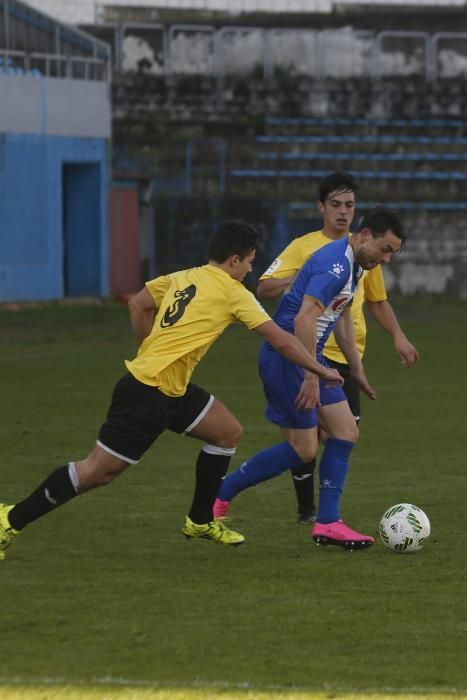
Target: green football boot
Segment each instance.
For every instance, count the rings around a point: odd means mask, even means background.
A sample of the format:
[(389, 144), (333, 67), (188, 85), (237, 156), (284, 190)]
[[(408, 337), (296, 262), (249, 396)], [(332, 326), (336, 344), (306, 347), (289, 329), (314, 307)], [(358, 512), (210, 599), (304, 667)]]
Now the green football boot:
[(5, 559), (5, 553), (4, 551), (9, 545), (15, 536), (19, 534), (17, 530), (13, 529), (10, 524), (8, 518), (8, 513), (14, 507), (11, 505), (0, 504), (0, 560)]
[(225, 526), (223, 522), (219, 520), (215, 520), (206, 524), (195, 524), (187, 515), (182, 531), (186, 538), (203, 538), (210, 539), (218, 544), (238, 546), (245, 541), (245, 537), (239, 533), (229, 529)]

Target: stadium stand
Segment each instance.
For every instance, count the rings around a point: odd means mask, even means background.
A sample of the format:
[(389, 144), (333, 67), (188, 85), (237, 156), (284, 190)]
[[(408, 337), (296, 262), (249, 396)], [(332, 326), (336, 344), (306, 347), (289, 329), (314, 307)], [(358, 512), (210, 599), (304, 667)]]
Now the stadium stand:
[[(40, 35), (42, 58), (24, 49), (25, 31), (11, 27), (28, 13), (16, 0), (0, 0), (1, 75), (11, 71), (34, 73), (35, 78), (85, 78), (89, 82), (109, 79), (112, 60), (113, 129), (112, 162), (114, 176), (122, 183), (131, 183), (132, 202), (139, 191), (143, 246), (148, 252), (150, 274), (169, 269), (178, 246), (162, 239), (166, 232), (184, 231), (188, 266), (199, 249), (200, 230), (192, 220), (206, 210), (212, 218), (240, 211), (270, 232), (262, 253), (267, 260), (277, 241), (310, 225), (317, 182), (325, 174), (335, 169), (350, 170), (362, 180), (362, 206), (381, 201), (410, 212), (411, 227), (424, 236), (439, 232), (440, 216), (456, 237), (460, 228), (459, 213), (467, 209), (464, 187), (467, 156), (467, 94), (462, 87), (467, 70), (467, 26), (461, 13), (402, 11), (392, 17), (385, 8), (352, 15), (359, 23), (343, 24), (347, 16), (331, 14), (287, 18), (269, 15), (210, 15), (164, 9), (152, 13), (144, 7), (106, 7), (100, 23), (86, 25), (84, 34), (56, 24), (54, 31), (33, 12), (36, 40)], [(5, 7), (15, 9), (7, 32), (2, 22)]]
[(435, 120), (304, 119), (266, 119), (267, 133), (256, 136), (254, 141), (262, 149), (246, 148), (248, 167), (231, 167), (228, 177), (251, 180), (274, 180), (279, 188), (283, 180), (306, 180), (320, 178), (333, 169), (351, 170), (364, 184), (364, 190), (381, 199), (381, 188), (377, 181), (391, 181), (391, 192), (397, 192), (403, 199), (407, 180), (422, 182), (426, 185), (418, 189), (414, 201), (425, 201), (427, 192), (433, 189), (433, 181), (449, 182), (451, 188), (460, 196), (467, 176), (463, 166), (467, 158), (467, 138), (463, 136), (467, 123), (460, 120)]
[(18, 0), (0, 0), (0, 225), (0, 301), (22, 301), (57, 299), (66, 296), (106, 295), (108, 291), (107, 152), (111, 128), (111, 114), (109, 80), (110, 52), (106, 45), (77, 29), (63, 25)]

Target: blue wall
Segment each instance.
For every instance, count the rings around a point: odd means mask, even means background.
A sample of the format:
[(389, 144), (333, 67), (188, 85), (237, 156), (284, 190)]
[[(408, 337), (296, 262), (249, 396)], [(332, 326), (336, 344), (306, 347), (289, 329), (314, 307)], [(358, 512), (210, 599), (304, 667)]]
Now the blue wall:
[[(81, 170), (89, 173), (90, 178), (72, 177), (73, 195), (71, 208), (75, 242), (81, 226), (83, 244), (78, 257), (72, 258), (73, 290), (78, 295), (108, 295), (107, 192), (107, 140), (95, 138), (73, 138), (39, 135), (0, 134), (0, 301), (50, 300), (62, 298), (67, 293), (64, 269), (64, 211), (65, 207), (64, 182), (68, 166), (95, 165)], [(69, 265), (71, 256), (77, 256), (71, 244), (67, 253)], [(81, 285), (75, 271), (82, 269), (83, 282)]]

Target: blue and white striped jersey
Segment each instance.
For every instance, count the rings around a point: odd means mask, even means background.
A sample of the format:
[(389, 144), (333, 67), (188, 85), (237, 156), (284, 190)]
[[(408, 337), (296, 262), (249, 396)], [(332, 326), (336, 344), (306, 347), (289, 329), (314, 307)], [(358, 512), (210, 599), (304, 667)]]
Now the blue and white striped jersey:
[(313, 299), (323, 308), (323, 312), (317, 321), (317, 343), (316, 354), (319, 359), (325, 343), (340, 316), (344, 310), (352, 301), (358, 281), (362, 273), (362, 268), (355, 263), (353, 251), (347, 238), (331, 242), (312, 255), (299, 271), (290, 291), (283, 296), (276, 312), (273, 317), (277, 324), (290, 333), (294, 333), (294, 320), (300, 309), (304, 298)]

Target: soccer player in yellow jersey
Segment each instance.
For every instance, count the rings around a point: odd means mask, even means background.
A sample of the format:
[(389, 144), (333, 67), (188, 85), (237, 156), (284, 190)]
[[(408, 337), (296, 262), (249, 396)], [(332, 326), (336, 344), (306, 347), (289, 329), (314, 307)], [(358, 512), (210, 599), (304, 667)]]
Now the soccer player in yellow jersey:
[(212, 344), (231, 323), (239, 322), (256, 331), (283, 355), (334, 385), (343, 383), (337, 370), (327, 368), (317, 362), (299, 340), (279, 327), (268, 315), (254, 297), (241, 283), (249, 271), (256, 252), (258, 233), (252, 226), (240, 221), (230, 220), (220, 225), (209, 242), (209, 264), (160, 277), (148, 283), (130, 302), (131, 323), (141, 342), (136, 358), (126, 362), (128, 371), (115, 385), (107, 418), (100, 430), (96, 444), (85, 459), (70, 462), (51, 473), (30, 495), (15, 505), (0, 505), (0, 559), (4, 558), (4, 550), (24, 527), (80, 494), (111, 482), (130, 465), (136, 464), (162, 432), (168, 429), (181, 434), (188, 434), (204, 441), (196, 466), (196, 482), (193, 502), (182, 531), (187, 538), (207, 538), (221, 544), (239, 545), (245, 538), (213, 518), (212, 508), (222, 480), (241, 435), (241, 425), (222, 403), (190, 381), (193, 370)]
[[(258, 298), (273, 298), (285, 291), (290, 285), (298, 271), (310, 256), (329, 242), (348, 236), (355, 210), (355, 197), (359, 187), (355, 178), (349, 173), (335, 172), (323, 179), (319, 185), (318, 208), (323, 217), (323, 228), (294, 239), (274, 261), (261, 277), (257, 291)], [(409, 367), (418, 360), (418, 352), (404, 334), (388, 301), (381, 266), (379, 265), (373, 269), (364, 271), (357, 288), (351, 310), (354, 323), (357, 346), (362, 357), (365, 349), (366, 335), (366, 326), (363, 307), (364, 301), (379, 325), (392, 336), (396, 350), (404, 367)], [(315, 459), (302, 468), (291, 470), (297, 498), (299, 523), (307, 524), (313, 521), (315, 513), (313, 478), (315, 464)], [(361, 419), (359, 390), (352, 380), (347, 362), (332, 333), (323, 353), (330, 365), (338, 370), (345, 380), (343, 388), (356, 421)]]

